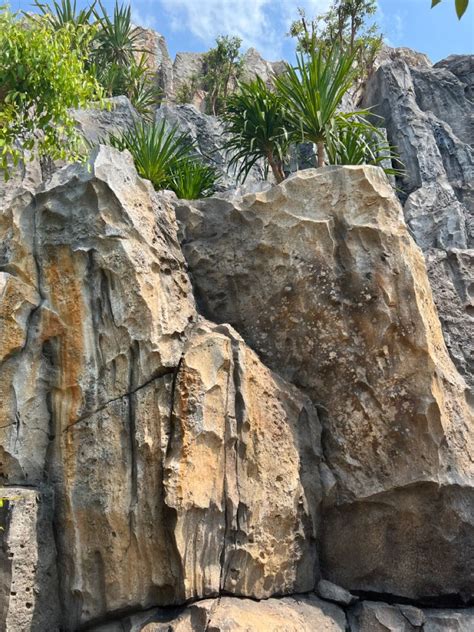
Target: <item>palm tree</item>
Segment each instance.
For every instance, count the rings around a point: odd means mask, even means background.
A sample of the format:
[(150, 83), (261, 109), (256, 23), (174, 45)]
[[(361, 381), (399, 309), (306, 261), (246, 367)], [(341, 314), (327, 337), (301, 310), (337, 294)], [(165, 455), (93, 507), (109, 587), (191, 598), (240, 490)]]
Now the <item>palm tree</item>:
[(283, 169), (283, 163), (289, 148), (290, 138), (287, 128), (287, 122), (282, 97), (268, 88), (259, 76), (252, 82), (239, 84), (239, 90), (228, 98), (227, 105), (223, 117), (229, 138), (224, 146), (232, 155), (229, 166), (239, 166), (238, 177), (245, 180), (251, 169), (259, 160), (263, 160), (271, 169), (277, 182), (281, 182), (285, 177)]
[(301, 142), (306, 141), (315, 143), (317, 147), (318, 167), (324, 166), (324, 150), (331, 124), (341, 103), (343, 97), (354, 81), (356, 74), (354, 66), (355, 53), (341, 52), (334, 46), (328, 52), (322, 49), (310, 51), (308, 55), (298, 54), (296, 67), (287, 65), (286, 72), (276, 78), (276, 89), (283, 99), (291, 129), (294, 135), (298, 135)]

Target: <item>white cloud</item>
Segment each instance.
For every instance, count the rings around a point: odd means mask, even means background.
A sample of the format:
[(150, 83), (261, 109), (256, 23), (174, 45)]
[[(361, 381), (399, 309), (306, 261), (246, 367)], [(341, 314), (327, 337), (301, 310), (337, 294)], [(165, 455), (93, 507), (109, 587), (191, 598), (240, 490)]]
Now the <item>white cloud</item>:
[(278, 59), (281, 55), (286, 33), (292, 20), (297, 18), (297, 6), (304, 8), (310, 17), (327, 9), (331, 0), (301, 0), (297, 3), (290, 0), (160, 0), (160, 7), (165, 10), (173, 30), (182, 32), (188, 31), (208, 46), (212, 46), (217, 36), (221, 34), (235, 35), (242, 39), (243, 47), (256, 47), (266, 59)]

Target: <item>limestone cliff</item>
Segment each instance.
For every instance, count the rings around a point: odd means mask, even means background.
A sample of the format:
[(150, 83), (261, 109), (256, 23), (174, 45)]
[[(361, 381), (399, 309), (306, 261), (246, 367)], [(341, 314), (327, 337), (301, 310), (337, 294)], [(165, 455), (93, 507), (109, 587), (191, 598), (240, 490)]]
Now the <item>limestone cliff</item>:
[[(464, 59), (452, 58), (434, 67), (411, 51), (385, 52), (364, 96), (368, 102), (378, 101), (391, 142), (398, 142), (408, 172), (398, 184), (402, 203), (381, 170), (374, 167), (332, 167), (299, 171), (277, 186), (258, 186), (246, 196), (235, 190), (187, 203), (139, 178), (128, 154), (100, 146), (87, 165), (56, 166), (52, 176), (34, 160), (0, 189), (0, 499), (0, 629), (9, 632), (234, 632), (470, 632), (474, 625), (474, 424), (468, 396), (469, 267), (472, 155), (471, 123), (457, 114), (471, 102), (472, 75)], [(91, 141), (130, 124), (135, 115), (125, 98), (118, 98), (112, 111), (75, 113), (79, 127)], [(210, 151), (220, 125), (189, 106), (167, 106), (156, 117), (176, 116)], [(156, 68), (175, 75), (162, 38), (143, 32), (155, 48)], [(252, 51), (247, 63), (269, 72), (276, 70)]]

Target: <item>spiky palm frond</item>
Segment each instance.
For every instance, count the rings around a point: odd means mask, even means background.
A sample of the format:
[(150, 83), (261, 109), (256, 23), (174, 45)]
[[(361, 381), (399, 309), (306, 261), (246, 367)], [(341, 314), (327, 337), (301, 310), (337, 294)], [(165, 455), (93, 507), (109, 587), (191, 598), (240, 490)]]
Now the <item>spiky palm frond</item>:
[(214, 193), (219, 179), (219, 175), (214, 168), (201, 162), (196, 157), (183, 159), (172, 168), (169, 180), (169, 188), (173, 190), (180, 199), (187, 199), (192, 200), (210, 196)]
[(189, 157), (193, 145), (185, 135), (179, 133), (176, 127), (168, 129), (164, 120), (161, 123), (138, 121), (128, 130), (120, 135), (110, 135), (104, 142), (122, 151), (126, 149), (130, 152), (134, 160), (138, 173), (143, 177), (151, 181), (156, 190), (168, 187), (170, 183), (170, 175), (179, 165), (182, 160)]
[(98, 2), (101, 12), (94, 9), (94, 15), (100, 27), (97, 33), (96, 42), (96, 47), (94, 54), (99, 64), (101, 63), (116, 64), (122, 66), (127, 66), (131, 61), (135, 53), (142, 52), (138, 45), (138, 41), (140, 36), (139, 30), (132, 25), (131, 9), (130, 5), (119, 5), (117, 1), (114, 6), (113, 17), (109, 15), (100, 0)]
[(328, 51), (323, 49), (313, 50), (309, 56), (298, 54), (296, 66), (287, 65), (286, 70), (282, 75), (278, 76), (275, 82), (277, 90), (285, 104), (292, 133), (298, 136), (300, 141), (308, 141), (316, 143), (319, 149), (326, 140), (329, 126), (337, 111), (344, 96), (353, 83), (356, 73), (354, 66), (355, 53), (341, 52), (335, 45)]
[(271, 167), (277, 181), (281, 181), (284, 177), (282, 165), (288, 151), (291, 139), (287, 129), (287, 118), (281, 97), (267, 87), (259, 76), (252, 82), (239, 84), (239, 90), (228, 98), (226, 111), (223, 116), (227, 133), (229, 137), (222, 147), (231, 155), (230, 166), (238, 168), (237, 177), (244, 181), (252, 168), (258, 161), (262, 160)]
[(398, 155), (395, 150), (387, 141), (383, 130), (370, 123), (366, 118), (369, 114), (375, 116), (367, 110), (361, 110), (357, 115), (351, 114), (340, 114), (334, 119), (328, 134), (326, 149), (330, 164), (341, 165), (360, 165), (365, 164), (381, 166), (387, 175), (398, 176), (402, 173), (402, 169), (392, 166), (396, 164), (402, 166)]

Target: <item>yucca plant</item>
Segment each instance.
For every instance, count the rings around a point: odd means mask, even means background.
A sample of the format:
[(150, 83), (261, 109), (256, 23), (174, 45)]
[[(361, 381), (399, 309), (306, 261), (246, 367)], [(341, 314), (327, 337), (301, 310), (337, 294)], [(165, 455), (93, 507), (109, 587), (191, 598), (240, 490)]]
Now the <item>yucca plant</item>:
[(210, 196), (215, 192), (219, 177), (217, 171), (212, 167), (201, 162), (195, 157), (182, 159), (171, 170), (168, 187), (174, 191), (179, 198), (192, 200)]
[(133, 27), (131, 15), (131, 7), (115, 3), (112, 18), (107, 12), (100, 1), (98, 1), (101, 12), (94, 8), (94, 15), (100, 27), (97, 34), (94, 55), (98, 65), (103, 64), (114, 64), (125, 67), (130, 64), (136, 52), (142, 52), (138, 45), (138, 41), (140, 34), (137, 28)]
[(296, 66), (287, 65), (286, 72), (276, 78), (275, 82), (277, 91), (283, 100), (292, 134), (299, 136), (300, 142), (307, 141), (315, 143), (317, 148), (318, 167), (324, 166), (324, 150), (330, 125), (344, 96), (354, 81), (356, 74), (354, 66), (355, 53), (342, 52), (334, 45), (329, 51), (322, 49), (310, 51), (309, 55), (298, 54)]
[(283, 163), (288, 151), (291, 139), (287, 129), (287, 120), (284, 105), (281, 96), (268, 88), (261, 78), (257, 76), (254, 81), (240, 84), (237, 92), (228, 97), (226, 110), (223, 115), (226, 129), (229, 137), (223, 146), (231, 155), (229, 166), (238, 167), (237, 178), (245, 180), (252, 168), (259, 160), (263, 160), (267, 168), (270, 167), (278, 184), (284, 179)]
[(366, 110), (356, 115), (348, 115), (340, 114), (335, 118), (328, 134), (326, 149), (329, 163), (336, 165), (358, 165), (367, 164), (381, 166), (387, 175), (398, 176), (402, 173), (401, 169), (393, 167), (393, 163), (401, 164), (398, 155), (392, 146), (388, 143), (382, 130), (369, 122), (365, 116), (375, 116)]
[(118, 135), (113, 134), (101, 141), (122, 151), (126, 149), (130, 152), (134, 160), (138, 173), (143, 177), (151, 181), (156, 190), (166, 188), (170, 185), (170, 177), (184, 158), (188, 158), (193, 148), (192, 144), (185, 135), (178, 133), (176, 126), (168, 130), (164, 119), (161, 123), (138, 121), (129, 129), (122, 134)]
[(141, 116), (147, 119), (151, 119), (162, 94), (160, 90), (156, 84), (147, 64), (146, 56), (143, 53), (138, 60), (134, 59), (129, 68), (128, 72), (126, 93), (135, 109)]
[[(90, 6), (86, 8), (78, 10), (76, 0), (66, 0), (54, 1), (50, 4), (45, 4), (37, 0), (33, 4), (46, 19), (53, 28), (57, 30), (63, 27), (67, 24), (71, 24), (77, 27), (84, 26), (89, 24), (94, 13), (96, 1), (92, 2)], [(31, 13), (26, 15), (31, 17)]]

